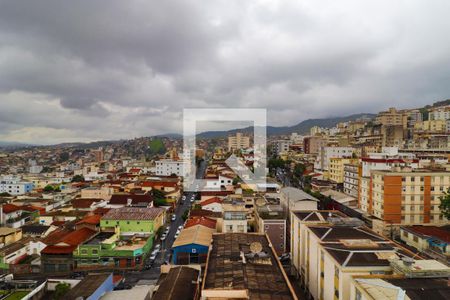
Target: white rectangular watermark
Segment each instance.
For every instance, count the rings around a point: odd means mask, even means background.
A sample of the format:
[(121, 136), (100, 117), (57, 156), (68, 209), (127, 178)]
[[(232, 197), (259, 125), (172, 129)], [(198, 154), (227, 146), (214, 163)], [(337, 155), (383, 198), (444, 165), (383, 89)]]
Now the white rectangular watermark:
[(206, 180), (196, 178), (197, 168), (195, 160), (197, 122), (215, 122), (219, 121), (234, 122), (253, 122), (253, 153), (254, 157), (253, 166), (253, 173), (245, 164), (241, 159), (232, 154), (225, 162), (243, 182), (256, 190), (265, 190), (266, 182), (266, 119), (267, 114), (266, 109), (239, 108), (232, 109), (184, 109), (183, 114), (183, 127), (184, 153), (191, 153), (187, 157), (190, 172), (184, 177), (184, 191), (199, 191), (206, 190)]

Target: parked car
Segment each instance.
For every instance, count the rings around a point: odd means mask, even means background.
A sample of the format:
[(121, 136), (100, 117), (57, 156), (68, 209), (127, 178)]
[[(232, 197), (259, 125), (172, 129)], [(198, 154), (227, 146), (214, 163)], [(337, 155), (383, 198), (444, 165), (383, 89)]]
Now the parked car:
[(185, 226), (181, 225), (177, 227), (179, 228), (178, 229), (179, 231), (183, 229), (184, 227)]
[(160, 240), (163, 241), (166, 239), (167, 235), (167, 233), (166, 235), (165, 233), (161, 235)]
[(156, 259), (156, 257), (158, 253), (152, 253), (149, 259), (151, 261), (149, 262), (154, 262)]
[(160, 244), (157, 244), (156, 246), (155, 244), (154, 251), (159, 251), (161, 249), (161, 245)]
[(171, 218), (172, 221), (175, 221), (176, 220), (176, 216), (174, 213)]
[(179, 234), (179, 232), (177, 231), (174, 237), (176, 240), (178, 238)]
[(168, 226), (167, 226), (164, 233), (165, 234), (167, 235), (169, 232), (170, 231), (170, 227)]

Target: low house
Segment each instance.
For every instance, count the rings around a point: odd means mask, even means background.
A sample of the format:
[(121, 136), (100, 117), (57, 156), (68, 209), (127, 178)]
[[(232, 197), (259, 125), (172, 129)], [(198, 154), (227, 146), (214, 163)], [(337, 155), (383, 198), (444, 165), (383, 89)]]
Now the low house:
[(185, 300), (198, 299), (200, 291), (200, 270), (186, 266), (172, 266), (167, 273), (163, 273), (160, 279), (153, 295), (152, 300)]
[(22, 229), (18, 228), (0, 227), (0, 247), (2, 247), (17, 241), (21, 239), (22, 237)]
[(62, 275), (70, 274), (74, 268), (73, 251), (81, 244), (93, 237), (97, 232), (88, 228), (82, 228), (74, 231), (64, 228), (56, 230), (43, 239), (42, 242), (47, 245), (41, 252), (41, 260), (42, 270), (43, 274)]
[(147, 193), (148, 194), (114, 194), (109, 201), (107, 206), (111, 208), (130, 207), (153, 207), (153, 199), (152, 195)]
[(211, 243), (212, 234), (216, 230), (200, 225), (194, 225), (196, 226), (189, 227), (182, 230), (178, 238), (174, 242), (172, 248), (172, 260), (174, 264), (182, 265), (187, 264), (202, 264), (206, 262), (207, 255), (209, 247)]
[(165, 222), (165, 210), (162, 208), (155, 208), (124, 207), (112, 209), (103, 216), (100, 221), (101, 230), (104, 231), (110, 228), (119, 227), (122, 234), (146, 233), (154, 235)]
[(207, 210), (215, 212), (223, 212), (223, 210), (222, 205), (223, 201), (221, 198), (217, 197), (214, 197), (207, 199), (200, 202), (201, 209)]
[(103, 273), (101, 274), (89, 274), (69, 291), (69, 292), (64, 295), (64, 299), (78, 299), (95, 300), (99, 299), (107, 292), (112, 291), (115, 287), (113, 283), (113, 273)]

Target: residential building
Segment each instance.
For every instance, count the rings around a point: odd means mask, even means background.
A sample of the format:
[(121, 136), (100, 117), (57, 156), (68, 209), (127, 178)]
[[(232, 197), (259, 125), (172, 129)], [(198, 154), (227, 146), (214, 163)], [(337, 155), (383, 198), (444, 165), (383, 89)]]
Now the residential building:
[(200, 202), (200, 205), (203, 210), (207, 210), (215, 212), (223, 212), (223, 208), (222, 205), (223, 201), (221, 198), (217, 197), (213, 197), (208, 199), (207, 199)]
[(352, 158), (355, 149), (351, 147), (321, 147), (320, 149), (314, 165), (315, 170), (324, 171), (329, 171), (329, 167), (330, 159), (333, 158)]
[(391, 260), (406, 256), (411, 257), (415, 254), (404, 249), (400, 249), (398, 245), (389, 240), (379, 236), (369, 229), (358, 224), (358, 220), (338, 218), (331, 221), (332, 225), (323, 225), (307, 226), (304, 235), (304, 243), (300, 242), (300, 268), (303, 275), (300, 279), (313, 299), (334, 299), (338, 300), (349, 299), (351, 291), (351, 275), (392, 274)]
[(278, 140), (274, 142), (274, 149), (276, 154), (279, 155), (280, 155), (289, 151), (290, 150), (290, 146), (294, 143), (293, 142), (292, 140)]
[(354, 158), (339, 158), (334, 157), (330, 158), (329, 170), (329, 174), (330, 180), (334, 182), (339, 184), (343, 184), (344, 182), (344, 176), (345, 174), (344, 165), (352, 164), (356, 164), (358, 163), (358, 159)]
[(450, 264), (450, 225), (441, 226), (419, 225), (415, 225), (411, 226), (400, 226), (400, 237), (403, 242), (412, 247), (430, 256), (447, 264)]
[(68, 293), (64, 294), (64, 299), (76, 299), (97, 300), (101, 298), (105, 293), (114, 290), (115, 287), (113, 281), (113, 273), (101, 273), (97, 274), (89, 274), (85, 277), (76, 285), (70, 289)]
[(4, 246), (8, 245), (22, 239), (22, 229), (18, 228), (0, 227), (0, 248)]
[(305, 269), (301, 269), (301, 264), (304, 263), (305, 251), (304, 245), (306, 242), (306, 227), (310, 225), (330, 224), (331, 220), (340, 217), (342, 218), (346, 216), (338, 211), (329, 211), (325, 210), (321, 211), (313, 210), (298, 210), (290, 212), (290, 246), (291, 262), (295, 272), (296, 276), (305, 278)]
[(447, 106), (434, 108), (429, 111), (429, 120), (449, 120), (450, 118), (450, 107), (448, 104)]
[(369, 182), (369, 194), (368, 203), (364, 207), (368, 213), (375, 217), (373, 224), (375, 232), (385, 234), (392, 233), (390, 226), (422, 224), (444, 224), (446, 221), (441, 214), (439, 207), (440, 202), (439, 197), (450, 188), (450, 174), (445, 171), (411, 170), (388, 171), (384, 170), (372, 171), (371, 178)]
[(286, 241), (287, 233), (286, 235), (287, 225), (287, 215), (281, 206), (277, 205), (265, 205), (257, 208), (255, 216), (255, 231), (261, 233), (266, 233), (274, 249), (278, 256), (280, 256), (285, 253), (288, 252), (286, 248)]
[(305, 137), (303, 140), (303, 145), (304, 153), (307, 154), (318, 154), (321, 147), (325, 147), (327, 143), (326, 139), (320, 136), (308, 136), (310, 137)]
[(97, 199), (110, 200), (111, 196), (113, 193), (113, 188), (104, 186), (100, 187), (89, 187), (81, 189), (81, 198), (93, 199)]
[(436, 119), (434, 120), (430, 120), (426, 121), (418, 122), (415, 124), (414, 129), (416, 131), (426, 131), (438, 133), (439, 132), (447, 132), (447, 120), (449, 119)]
[(404, 127), (402, 128), (407, 128), (407, 114), (403, 111), (399, 111), (394, 108), (389, 108), (389, 110), (378, 113), (377, 117), (376, 118), (376, 122), (383, 125), (400, 125)]
[(120, 234), (126, 234), (155, 234), (158, 230), (165, 222), (165, 210), (162, 208), (150, 208), (128, 207), (112, 209), (105, 214), (100, 220), (100, 224), (102, 231), (116, 227), (120, 228)]
[(101, 232), (78, 246), (73, 252), (74, 270), (79, 271), (109, 269), (131, 269), (142, 268), (144, 261), (144, 257), (150, 253), (153, 245), (153, 235), (148, 233), (130, 234), (121, 235), (120, 230), (105, 232)]
[(203, 279), (201, 295), (201, 299), (207, 300), (218, 299), (276, 299), (285, 300), (297, 298), (288, 278), (285, 273), (270, 242), (264, 234), (246, 233), (224, 233), (220, 234), (213, 234), (212, 245), (209, 249), (208, 257)]
[(317, 210), (317, 206), (319, 202), (319, 200), (307, 193), (300, 189), (292, 187), (285, 187), (281, 189), (280, 198), (280, 202), (286, 212), (301, 210)]
[(172, 248), (172, 258), (173, 264), (179, 265), (196, 264), (202, 264), (206, 263), (206, 259), (211, 242), (212, 235), (215, 231), (215, 229), (200, 225), (196, 225), (183, 229), (178, 237), (174, 242)]
[(155, 162), (156, 166), (156, 175), (161, 176), (170, 176), (174, 174), (177, 176), (182, 177), (186, 177), (190, 172), (190, 166), (189, 161), (185, 160), (184, 160), (163, 159), (161, 160)]
[(170, 270), (166, 271), (167, 267), (162, 268), (162, 276), (160, 276), (156, 290), (151, 299), (154, 300), (184, 300), (199, 299), (200, 291), (200, 270), (189, 266), (168, 266)]
[(153, 207), (153, 197), (150, 193), (142, 194), (133, 194), (124, 193), (120, 194), (116, 194), (112, 195), (106, 207), (114, 208), (127, 207), (144, 207), (149, 208)]
[(343, 189), (344, 193), (348, 195), (353, 197), (358, 198), (358, 191), (360, 174), (359, 173), (359, 164), (357, 163), (346, 163), (348, 164), (344, 164), (344, 182)]
[(246, 149), (250, 147), (250, 139), (248, 136), (244, 136), (242, 133), (238, 132), (233, 136), (229, 136), (228, 139), (228, 151)]
[(222, 228), (222, 232), (226, 233), (233, 232), (238, 232), (243, 233), (247, 232), (247, 209), (242, 205), (223, 204), (223, 215)]
[(29, 182), (25, 182), (13, 180), (3, 180), (1, 181), (0, 182), (0, 193), (7, 193), (13, 196), (22, 195), (28, 193), (32, 191), (34, 187), (33, 183)]

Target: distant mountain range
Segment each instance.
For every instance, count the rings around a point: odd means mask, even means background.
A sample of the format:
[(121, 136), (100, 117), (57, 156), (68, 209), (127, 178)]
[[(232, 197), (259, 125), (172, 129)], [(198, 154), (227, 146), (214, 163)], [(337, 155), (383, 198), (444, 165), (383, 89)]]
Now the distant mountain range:
[[(352, 121), (363, 118), (371, 119), (375, 117), (375, 114), (363, 113), (355, 114), (343, 117), (336, 117), (317, 119), (311, 119), (305, 120), (295, 125), (291, 126), (285, 126), (279, 127), (271, 126), (267, 126), (267, 135), (271, 136), (276, 135), (287, 135), (293, 133), (304, 134), (308, 134), (310, 129), (315, 126), (330, 128), (341, 122), (345, 122)], [(226, 131), (211, 131), (203, 132), (197, 135), (197, 137), (204, 138), (215, 138), (226, 137), (235, 134), (236, 132), (249, 133), (249, 134), (253, 132), (253, 126), (243, 128), (230, 130)]]

